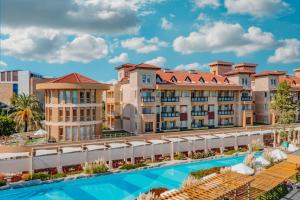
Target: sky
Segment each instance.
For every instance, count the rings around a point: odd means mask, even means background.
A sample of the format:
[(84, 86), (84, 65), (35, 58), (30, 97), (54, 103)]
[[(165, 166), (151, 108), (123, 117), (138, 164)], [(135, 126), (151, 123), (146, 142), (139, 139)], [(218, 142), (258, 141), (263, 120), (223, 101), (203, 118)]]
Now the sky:
[(125, 63), (150, 63), (167, 69), (208, 71), (208, 63), (217, 60), (230, 61), (234, 63), (245, 62), (258, 63), (257, 71), (274, 70), (285, 70), (292, 74), (294, 68), (300, 67), (300, 3), (296, 0), (172, 0), (50, 0), (0, 0), (0, 16), (1, 24), (0, 43), (0, 70), (28, 70), (50, 77), (61, 76), (75, 71), (102, 82), (113, 82), (117, 77), (115, 67)]

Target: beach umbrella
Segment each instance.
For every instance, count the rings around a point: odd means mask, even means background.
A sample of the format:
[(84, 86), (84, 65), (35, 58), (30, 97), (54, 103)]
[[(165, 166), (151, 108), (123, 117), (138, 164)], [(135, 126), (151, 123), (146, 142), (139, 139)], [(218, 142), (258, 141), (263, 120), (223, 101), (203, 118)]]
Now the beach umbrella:
[(263, 157), (258, 157), (255, 161), (256, 166), (257, 165), (264, 166), (269, 166), (271, 163)]
[(246, 175), (253, 175), (255, 171), (254, 170), (243, 163), (239, 163), (241, 164), (234, 165), (231, 167), (231, 171), (237, 172), (238, 173)]
[(271, 156), (274, 160), (275, 161), (283, 161), (281, 160), (287, 159), (287, 154), (282, 151), (278, 149), (274, 149), (276, 150), (271, 151)]
[(294, 152), (300, 149), (295, 145), (293, 144), (289, 144), (289, 146), (287, 150), (289, 151), (287, 152)]

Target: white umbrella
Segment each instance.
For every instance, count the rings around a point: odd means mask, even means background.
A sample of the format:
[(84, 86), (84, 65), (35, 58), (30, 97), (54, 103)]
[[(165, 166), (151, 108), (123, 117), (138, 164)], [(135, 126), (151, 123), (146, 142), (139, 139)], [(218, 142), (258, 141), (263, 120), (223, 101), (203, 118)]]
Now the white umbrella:
[(271, 152), (271, 156), (274, 160), (275, 161), (280, 161), (286, 159), (287, 159), (287, 154), (286, 154), (280, 150), (278, 149), (276, 149)]
[(34, 136), (45, 136), (47, 133), (48, 132), (42, 129), (40, 129), (34, 133)]
[(258, 157), (255, 161), (256, 166), (257, 165), (264, 166), (269, 166), (271, 163), (263, 157)]
[(300, 149), (295, 145), (293, 144), (289, 144), (288, 148), (288, 152), (295, 152), (296, 151)]
[(239, 163), (241, 164), (234, 165), (231, 167), (231, 171), (233, 171), (241, 174), (248, 175), (253, 175), (254, 173), (254, 169), (253, 169), (249, 167), (243, 163)]

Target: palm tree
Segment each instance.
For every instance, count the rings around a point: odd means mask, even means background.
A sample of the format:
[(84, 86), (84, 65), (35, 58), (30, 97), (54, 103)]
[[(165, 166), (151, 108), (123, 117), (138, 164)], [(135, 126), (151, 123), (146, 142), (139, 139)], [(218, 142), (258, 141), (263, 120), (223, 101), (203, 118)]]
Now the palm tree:
[(11, 100), (14, 107), (14, 111), (11, 115), (14, 119), (16, 123), (16, 128), (19, 129), (24, 128), (24, 132), (26, 132), (29, 130), (35, 130), (41, 127), (41, 111), (39, 106), (39, 102), (35, 96), (31, 95), (28, 95), (23, 94), (16, 96)]

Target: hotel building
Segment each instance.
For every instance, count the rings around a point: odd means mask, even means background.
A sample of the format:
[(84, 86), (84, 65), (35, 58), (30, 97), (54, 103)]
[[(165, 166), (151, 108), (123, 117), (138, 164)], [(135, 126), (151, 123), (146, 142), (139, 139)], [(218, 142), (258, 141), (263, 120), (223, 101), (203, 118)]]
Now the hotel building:
[(45, 91), (45, 129), (48, 133), (49, 139), (57, 141), (68, 141), (89, 140), (99, 138), (102, 130), (102, 94), (104, 90), (109, 89), (108, 85), (103, 84), (76, 73), (74, 73), (58, 78), (57, 78), (45, 83), (38, 84), (36, 89)]
[(221, 61), (210, 63), (210, 72), (181, 71), (167, 70), (163, 70), (158, 67), (147, 64), (125, 64), (116, 68), (118, 72), (118, 83), (110, 87), (106, 97), (107, 121), (107, 125), (111, 128), (117, 130), (121, 129), (129, 132), (138, 133), (149, 133), (156, 132), (219, 127), (244, 126), (253, 124), (251, 80), (250, 76), (255, 72), (256, 65), (244, 63), (233, 66), (233, 63)]
[(29, 71), (13, 70), (15, 71), (2, 71), (0, 74), (0, 107), (5, 107), (10, 105), (11, 103), (10, 101), (13, 96), (13, 94), (20, 95), (18, 94), (34, 95), (36, 96), (41, 104), (42, 108), (43, 107), (44, 101), (44, 93), (41, 91), (37, 91), (36, 88), (36, 84), (39, 83), (47, 81), (47, 79), (43, 78), (41, 75), (33, 73)]

